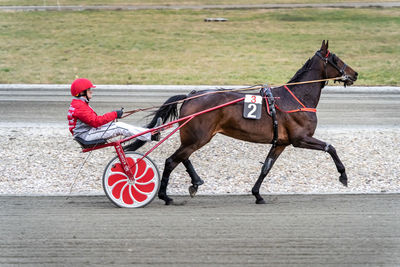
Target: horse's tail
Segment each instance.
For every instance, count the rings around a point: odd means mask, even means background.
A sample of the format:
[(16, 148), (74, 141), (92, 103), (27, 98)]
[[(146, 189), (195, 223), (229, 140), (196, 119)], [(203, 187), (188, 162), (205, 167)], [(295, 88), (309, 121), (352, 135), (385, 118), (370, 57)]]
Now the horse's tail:
[(161, 117), (164, 124), (165, 123), (169, 120), (172, 120), (177, 118), (179, 114), (178, 115), (178, 110), (177, 108), (178, 102), (187, 98), (187, 95), (176, 95), (171, 97), (166, 101), (164, 103), (158, 110), (151, 113), (150, 116), (154, 116), (150, 123), (145, 127), (149, 128), (153, 128), (156, 124), (158, 118)]
[[(165, 123), (169, 120), (172, 120), (177, 118), (179, 114), (178, 115), (178, 110), (177, 108), (178, 102), (187, 98), (187, 95), (176, 95), (171, 97), (166, 101), (164, 103), (158, 110), (150, 114), (149, 116), (153, 116), (153, 118), (150, 123), (146, 125), (146, 128), (153, 128), (156, 124), (158, 118), (161, 117), (164, 124)], [(142, 141), (137, 139), (131, 144), (125, 147), (124, 146), (124, 150), (129, 151), (134, 151), (138, 149), (143, 146), (146, 142), (147, 141)]]

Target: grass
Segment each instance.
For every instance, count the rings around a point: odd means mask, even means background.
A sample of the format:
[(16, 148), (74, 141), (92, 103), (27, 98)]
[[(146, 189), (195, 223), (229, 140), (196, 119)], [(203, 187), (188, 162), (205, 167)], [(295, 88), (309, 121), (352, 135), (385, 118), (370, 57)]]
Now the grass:
[[(98, 84), (197, 84), (240, 85), (261, 83), (280, 84), (286, 82), (319, 47), (323, 39), (330, 39), (330, 49), (360, 73), (356, 85), (400, 85), (398, 75), (400, 68), (398, 61), (400, 54), (400, 9), (290, 9), (284, 10), (204, 10), (200, 11), (186, 10), (98, 11), (68, 12), (2, 12), (0, 18), (0, 83), (69, 83), (77, 77), (88, 77)], [(224, 17), (230, 21), (223, 23), (207, 23), (202, 21), (208, 17)]]
[(334, 2), (337, 3), (360, 2), (394, 2), (397, 0), (359, 0), (355, 1), (349, 0), (337, 0), (333, 1), (327, 0), (256, 0), (148, 0), (146, 1), (140, 0), (92, 0), (21, 0), (0, 0), (0, 6), (17, 6), (21, 5), (32, 6), (40, 6), (75, 5), (89, 6), (92, 5), (210, 5), (233, 4), (277, 4), (300, 3), (330, 3)]

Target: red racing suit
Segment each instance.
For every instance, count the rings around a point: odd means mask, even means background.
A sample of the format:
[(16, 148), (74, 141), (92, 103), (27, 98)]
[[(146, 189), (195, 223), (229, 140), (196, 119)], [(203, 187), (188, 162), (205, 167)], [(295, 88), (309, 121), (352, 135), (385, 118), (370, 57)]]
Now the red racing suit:
[(87, 132), (92, 128), (97, 128), (114, 120), (117, 118), (117, 112), (115, 111), (107, 113), (99, 117), (90, 106), (86, 98), (82, 97), (77, 97), (72, 100), (69, 108), (67, 117), (68, 119), (69, 129), (72, 135), (75, 136)]

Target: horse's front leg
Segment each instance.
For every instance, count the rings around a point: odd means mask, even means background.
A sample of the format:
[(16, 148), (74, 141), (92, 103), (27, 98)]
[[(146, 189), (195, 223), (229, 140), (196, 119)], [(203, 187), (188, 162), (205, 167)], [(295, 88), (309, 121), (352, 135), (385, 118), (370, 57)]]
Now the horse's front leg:
[(271, 148), (265, 161), (262, 167), (260, 175), (252, 189), (252, 193), (256, 198), (256, 204), (266, 204), (265, 200), (263, 199), (259, 193), (259, 190), (262, 183), (264, 179), (267, 175), (275, 162), (279, 156), (287, 146), (279, 145)]
[(343, 164), (338, 156), (336, 152), (336, 149), (331, 145), (325, 142), (319, 140), (315, 138), (306, 136), (298, 141), (293, 143), (293, 146), (303, 148), (309, 149), (320, 150), (327, 152), (330, 154), (335, 164), (337, 169), (340, 174), (339, 180), (344, 186), (348, 186), (348, 181), (344, 165)]

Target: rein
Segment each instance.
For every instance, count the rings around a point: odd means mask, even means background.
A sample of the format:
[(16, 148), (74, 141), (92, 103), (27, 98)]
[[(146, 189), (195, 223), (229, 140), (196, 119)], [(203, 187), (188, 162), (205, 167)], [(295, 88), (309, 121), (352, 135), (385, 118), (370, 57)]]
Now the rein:
[[(245, 88), (231, 89), (225, 89), (218, 91), (213, 91), (204, 93), (204, 94), (192, 96), (185, 99), (158, 106), (153, 106), (145, 108), (141, 108), (127, 111), (125, 111), (123, 116), (120, 118), (124, 118), (141, 111), (145, 111), (154, 109), (159, 108), (165, 106), (177, 104), (182, 103), (186, 101), (198, 98), (204, 96), (212, 94), (222, 93), (229, 92), (244, 91), (260, 89), (264, 88), (264, 86), (262, 85), (256, 85), (258, 86), (253, 86)], [(343, 79), (343, 75), (342, 77), (329, 78), (317, 80), (298, 82), (290, 83), (274, 86), (272, 88), (282, 87), (283, 86), (288, 90), (287, 86), (305, 84), (321, 82), (327, 82), (331, 80), (339, 80)], [(303, 107), (303, 109), (309, 109), (304, 106), (293, 94), (290, 90), (289, 91), (297, 100)], [(316, 111), (306, 110), (305, 110), (299, 109), (303, 111), (309, 111), (314, 112)], [(296, 111), (291, 111), (294, 112)]]

